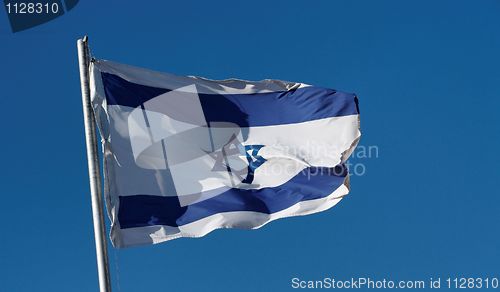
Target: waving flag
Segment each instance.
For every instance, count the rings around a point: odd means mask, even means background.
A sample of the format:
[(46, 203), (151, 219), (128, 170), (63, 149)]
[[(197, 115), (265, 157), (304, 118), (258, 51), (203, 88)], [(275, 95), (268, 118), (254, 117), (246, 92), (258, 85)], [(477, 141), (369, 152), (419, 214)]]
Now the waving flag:
[(274, 80), (266, 80), (255, 82), (232, 79), (226, 80), (212, 80), (196, 77), (183, 77), (146, 70), (102, 60), (95, 60), (91, 65), (91, 94), (93, 107), (102, 138), (104, 157), (105, 193), (108, 214), (112, 221), (111, 238), (114, 246), (123, 247), (161, 242), (181, 237), (199, 237), (219, 228), (242, 228), (253, 229), (279, 218), (309, 214), (325, 210), (337, 204), (349, 190), (348, 172), (344, 164), (360, 138), (357, 96), (329, 89), (298, 83)]

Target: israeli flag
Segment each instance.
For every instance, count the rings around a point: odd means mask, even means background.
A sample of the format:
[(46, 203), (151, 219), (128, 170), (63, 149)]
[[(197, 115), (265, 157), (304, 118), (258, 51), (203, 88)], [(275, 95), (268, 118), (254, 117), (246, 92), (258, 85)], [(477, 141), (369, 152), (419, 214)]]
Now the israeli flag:
[(358, 101), (356, 95), (299, 83), (275, 80), (247, 81), (234, 79), (224, 80), (210, 80), (198, 77), (181, 77), (96, 59), (91, 65), (91, 95), (94, 112), (101, 135), (104, 155), (105, 195), (108, 213), (112, 221), (111, 238), (114, 247), (124, 247), (162, 242), (181, 237), (201, 237), (218, 228), (239, 228), (254, 229), (279, 218), (309, 214), (329, 209), (340, 201), (349, 191), (348, 172), (344, 164), (360, 138)]

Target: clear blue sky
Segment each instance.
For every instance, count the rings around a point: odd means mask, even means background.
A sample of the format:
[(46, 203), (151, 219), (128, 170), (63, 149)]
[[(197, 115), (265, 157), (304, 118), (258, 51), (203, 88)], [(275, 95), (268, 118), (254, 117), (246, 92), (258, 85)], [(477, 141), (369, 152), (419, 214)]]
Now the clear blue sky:
[(185, 1), (175, 4), (171, 1), (139, 2), (82, 0), (72, 11), (47, 24), (16, 34), (10, 32), (5, 12), (0, 12), (0, 96), (2, 141), (0, 222), (0, 291), (97, 291), (97, 280), (75, 39), (88, 33), (93, 52), (98, 57), (168, 72), (217, 78), (236, 77), (247, 79), (273, 78), (304, 82), (359, 94), (363, 137), (360, 145), (379, 147), (379, 157), (354, 159), (366, 166), (366, 174), (352, 178), (352, 189), (347, 198), (331, 210), (315, 215), (276, 221), (257, 231), (230, 230), (216, 231), (201, 239), (181, 239), (158, 245), (120, 250), (110, 249), (111, 272), (115, 291), (291, 291), (291, 277), (307, 279), (369, 277), (418, 280), (441, 276), (500, 276), (500, 160), (498, 152), (500, 148), (500, 1), (241, 1)]

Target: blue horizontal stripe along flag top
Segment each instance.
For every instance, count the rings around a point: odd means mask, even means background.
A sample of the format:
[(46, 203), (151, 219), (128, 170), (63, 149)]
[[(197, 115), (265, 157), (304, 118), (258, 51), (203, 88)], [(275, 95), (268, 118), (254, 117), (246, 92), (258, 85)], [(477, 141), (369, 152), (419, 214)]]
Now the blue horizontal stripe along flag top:
[(91, 96), (96, 119), (103, 141), (106, 205), (112, 222), (111, 237), (114, 246), (121, 247), (158, 243), (181, 237), (200, 237), (218, 228), (239, 228), (254, 229), (279, 218), (309, 214), (329, 209), (340, 201), (349, 191), (348, 171), (344, 164), (360, 138), (358, 101), (356, 95), (300, 83), (275, 80), (249, 81), (235, 79), (213, 80), (197, 77), (182, 77), (96, 59), (91, 65)]
[[(294, 90), (249, 94), (213, 94), (199, 93), (198, 96), (207, 121), (230, 121), (236, 123), (241, 127), (246, 126), (264, 126), (303, 122), (317, 119), (340, 116), (354, 115), (358, 114), (357, 99), (355, 95), (324, 88), (310, 86)], [(171, 90), (163, 88), (157, 88), (129, 82), (116, 75), (103, 73), (102, 78), (108, 106), (113, 104), (134, 107), (138, 107), (144, 102)]]

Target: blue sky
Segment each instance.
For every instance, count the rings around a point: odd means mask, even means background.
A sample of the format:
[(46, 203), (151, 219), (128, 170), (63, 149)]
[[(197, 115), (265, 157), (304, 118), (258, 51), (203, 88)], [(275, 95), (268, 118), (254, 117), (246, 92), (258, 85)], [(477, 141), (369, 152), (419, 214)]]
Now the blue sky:
[(290, 291), (292, 277), (307, 279), (367, 277), (401, 280), (425, 280), (431, 277), (500, 277), (500, 195), (499, 149), (500, 145), (500, 73), (500, 1), (257, 1), (236, 3), (232, 1), (183, 1), (176, 4), (160, 1), (153, 3), (114, 1), (101, 2), (82, 0), (73, 10), (51, 22), (20, 33), (11, 34), (5, 12), (0, 12), (1, 98), (2, 151), (0, 220), (2, 224), (0, 239), (0, 291), (97, 291), (97, 280), (75, 39), (88, 33), (93, 52), (97, 57), (177, 74), (198, 75), (216, 79), (232, 77), (255, 80), (273, 78), (303, 82), (357, 93), (360, 99), (362, 146), (378, 146), (378, 157), (352, 159), (366, 167), (365, 175), (352, 177), (352, 192), (336, 207), (320, 214), (276, 221), (257, 231), (233, 230), (216, 231), (201, 239), (181, 239), (158, 245), (120, 250), (110, 249), (111, 272), (115, 291)]

